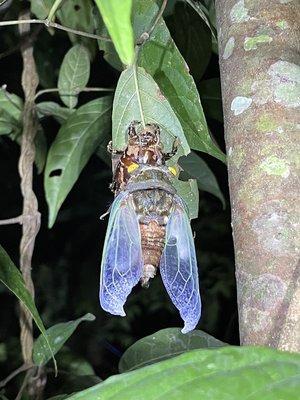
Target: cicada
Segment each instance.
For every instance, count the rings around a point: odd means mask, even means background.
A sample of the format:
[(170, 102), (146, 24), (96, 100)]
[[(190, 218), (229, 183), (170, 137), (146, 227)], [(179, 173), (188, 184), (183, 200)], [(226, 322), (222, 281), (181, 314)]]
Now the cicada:
[(166, 161), (174, 156), (178, 147), (178, 141), (174, 141), (173, 148), (170, 153), (165, 153), (160, 138), (160, 127), (154, 124), (148, 124), (144, 127), (139, 123), (135, 121), (129, 125), (127, 148), (122, 152), (116, 152), (109, 146), (115, 160), (113, 182), (111, 186), (115, 196), (111, 209), (103, 251), (99, 295), (102, 308), (112, 314), (125, 316), (124, 305), (128, 296), (136, 284), (140, 281), (142, 286), (148, 287), (150, 279), (154, 277), (159, 269), (165, 287), (174, 305), (179, 311), (184, 323), (183, 334), (194, 329), (200, 318), (201, 312), (201, 302), (199, 288), (197, 263), (193, 236), (186, 206), (172, 185), (172, 180), (177, 174), (176, 168), (167, 166)]

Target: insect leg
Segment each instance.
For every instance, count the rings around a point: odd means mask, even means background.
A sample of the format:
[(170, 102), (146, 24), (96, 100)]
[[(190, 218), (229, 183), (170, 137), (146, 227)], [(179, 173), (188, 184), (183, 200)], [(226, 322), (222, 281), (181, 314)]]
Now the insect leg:
[(176, 137), (174, 140), (172, 147), (172, 151), (168, 153), (165, 153), (164, 155), (166, 160), (170, 159), (171, 158), (177, 153), (180, 143), (179, 139)]

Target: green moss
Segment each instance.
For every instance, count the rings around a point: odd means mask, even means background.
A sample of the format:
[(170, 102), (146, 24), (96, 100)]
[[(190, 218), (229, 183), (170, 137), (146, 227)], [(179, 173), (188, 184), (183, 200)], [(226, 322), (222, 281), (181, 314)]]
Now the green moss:
[(260, 116), (256, 124), (256, 127), (259, 132), (271, 132), (275, 130), (277, 126), (276, 122), (267, 114), (264, 114)]
[(288, 177), (290, 173), (290, 169), (288, 164), (286, 160), (277, 157), (277, 156), (273, 155), (268, 157), (260, 164), (260, 168), (264, 171), (269, 175), (273, 175), (280, 176), (284, 178)]
[(273, 39), (272, 37), (268, 35), (263, 34), (261, 35), (260, 35), (252, 37), (246, 37), (244, 43), (244, 47), (245, 51), (249, 51), (257, 49), (258, 44), (270, 43)]
[(224, 59), (226, 60), (227, 59), (232, 55), (235, 44), (235, 40), (234, 37), (230, 37), (227, 42), (224, 49), (223, 58)]
[(245, 4), (244, 0), (239, 0), (232, 8), (230, 14), (231, 21), (234, 23), (238, 23), (246, 21), (250, 19), (250, 17), (248, 14), (248, 10), (245, 6)]
[(277, 25), (280, 29), (284, 30), (288, 28), (288, 24), (287, 21), (283, 20), (280, 20), (276, 23), (276, 27)]

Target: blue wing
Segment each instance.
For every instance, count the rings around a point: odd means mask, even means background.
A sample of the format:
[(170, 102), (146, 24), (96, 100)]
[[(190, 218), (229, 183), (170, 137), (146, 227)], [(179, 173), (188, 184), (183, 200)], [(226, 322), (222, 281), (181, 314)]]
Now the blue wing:
[(183, 333), (186, 333), (195, 328), (201, 316), (201, 301), (199, 289), (198, 273), (196, 256), (193, 236), (188, 216), (182, 204), (178, 201), (173, 212), (171, 213), (166, 229), (166, 243), (162, 255), (160, 263), (160, 271), (164, 285), (173, 303), (179, 311), (184, 323)]
[(117, 315), (126, 316), (123, 307), (133, 287), (137, 284), (141, 277), (143, 263), (142, 258), (141, 239), (138, 219), (129, 195), (125, 194), (120, 194), (115, 200), (112, 206), (104, 246), (101, 266), (100, 289), (99, 295), (101, 307), (112, 314)]

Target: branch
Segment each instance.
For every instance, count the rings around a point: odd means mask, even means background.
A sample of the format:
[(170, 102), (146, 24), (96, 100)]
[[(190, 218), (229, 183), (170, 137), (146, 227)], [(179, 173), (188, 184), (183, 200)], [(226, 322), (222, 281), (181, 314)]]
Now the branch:
[(17, 224), (17, 223), (22, 224), (23, 222), (23, 215), (13, 218), (8, 219), (0, 220), (0, 225), (4, 225)]
[(22, 365), (8, 375), (7, 378), (6, 378), (1, 381), (0, 382), (0, 388), (4, 387), (15, 377), (19, 374), (35, 366), (28, 364), (24, 364)]
[(90, 38), (93, 39), (111, 42), (111, 39), (107, 37), (90, 33), (85, 32), (78, 30), (73, 29), (54, 22), (50, 21), (46, 19), (45, 20), (33, 19), (29, 19), (25, 20), (16, 20), (4, 21), (0, 21), (0, 27), (3, 26), (8, 26), (26, 24), (42, 24), (46, 26), (46, 27), (50, 27), (65, 31), (77, 35)]
[(21, 111), (22, 111), (22, 110), (17, 103), (15, 103), (11, 96), (7, 91), (7, 85), (5, 84), (1, 86), (0, 90), (2, 90), (5, 97), (9, 100), (12, 105)]
[[(82, 89), (81, 89), (76, 93), (71, 93), (73, 94), (68, 93), (64, 94), (65, 93), (61, 93), (61, 95), (66, 96), (73, 96), (78, 94), (82, 92), (111, 92), (115, 90), (115, 88), (109, 88), (91, 87), (87, 87)], [(44, 94), (60, 92), (58, 88), (51, 88), (49, 89), (44, 89), (37, 92), (35, 96), (35, 100), (39, 97)]]

